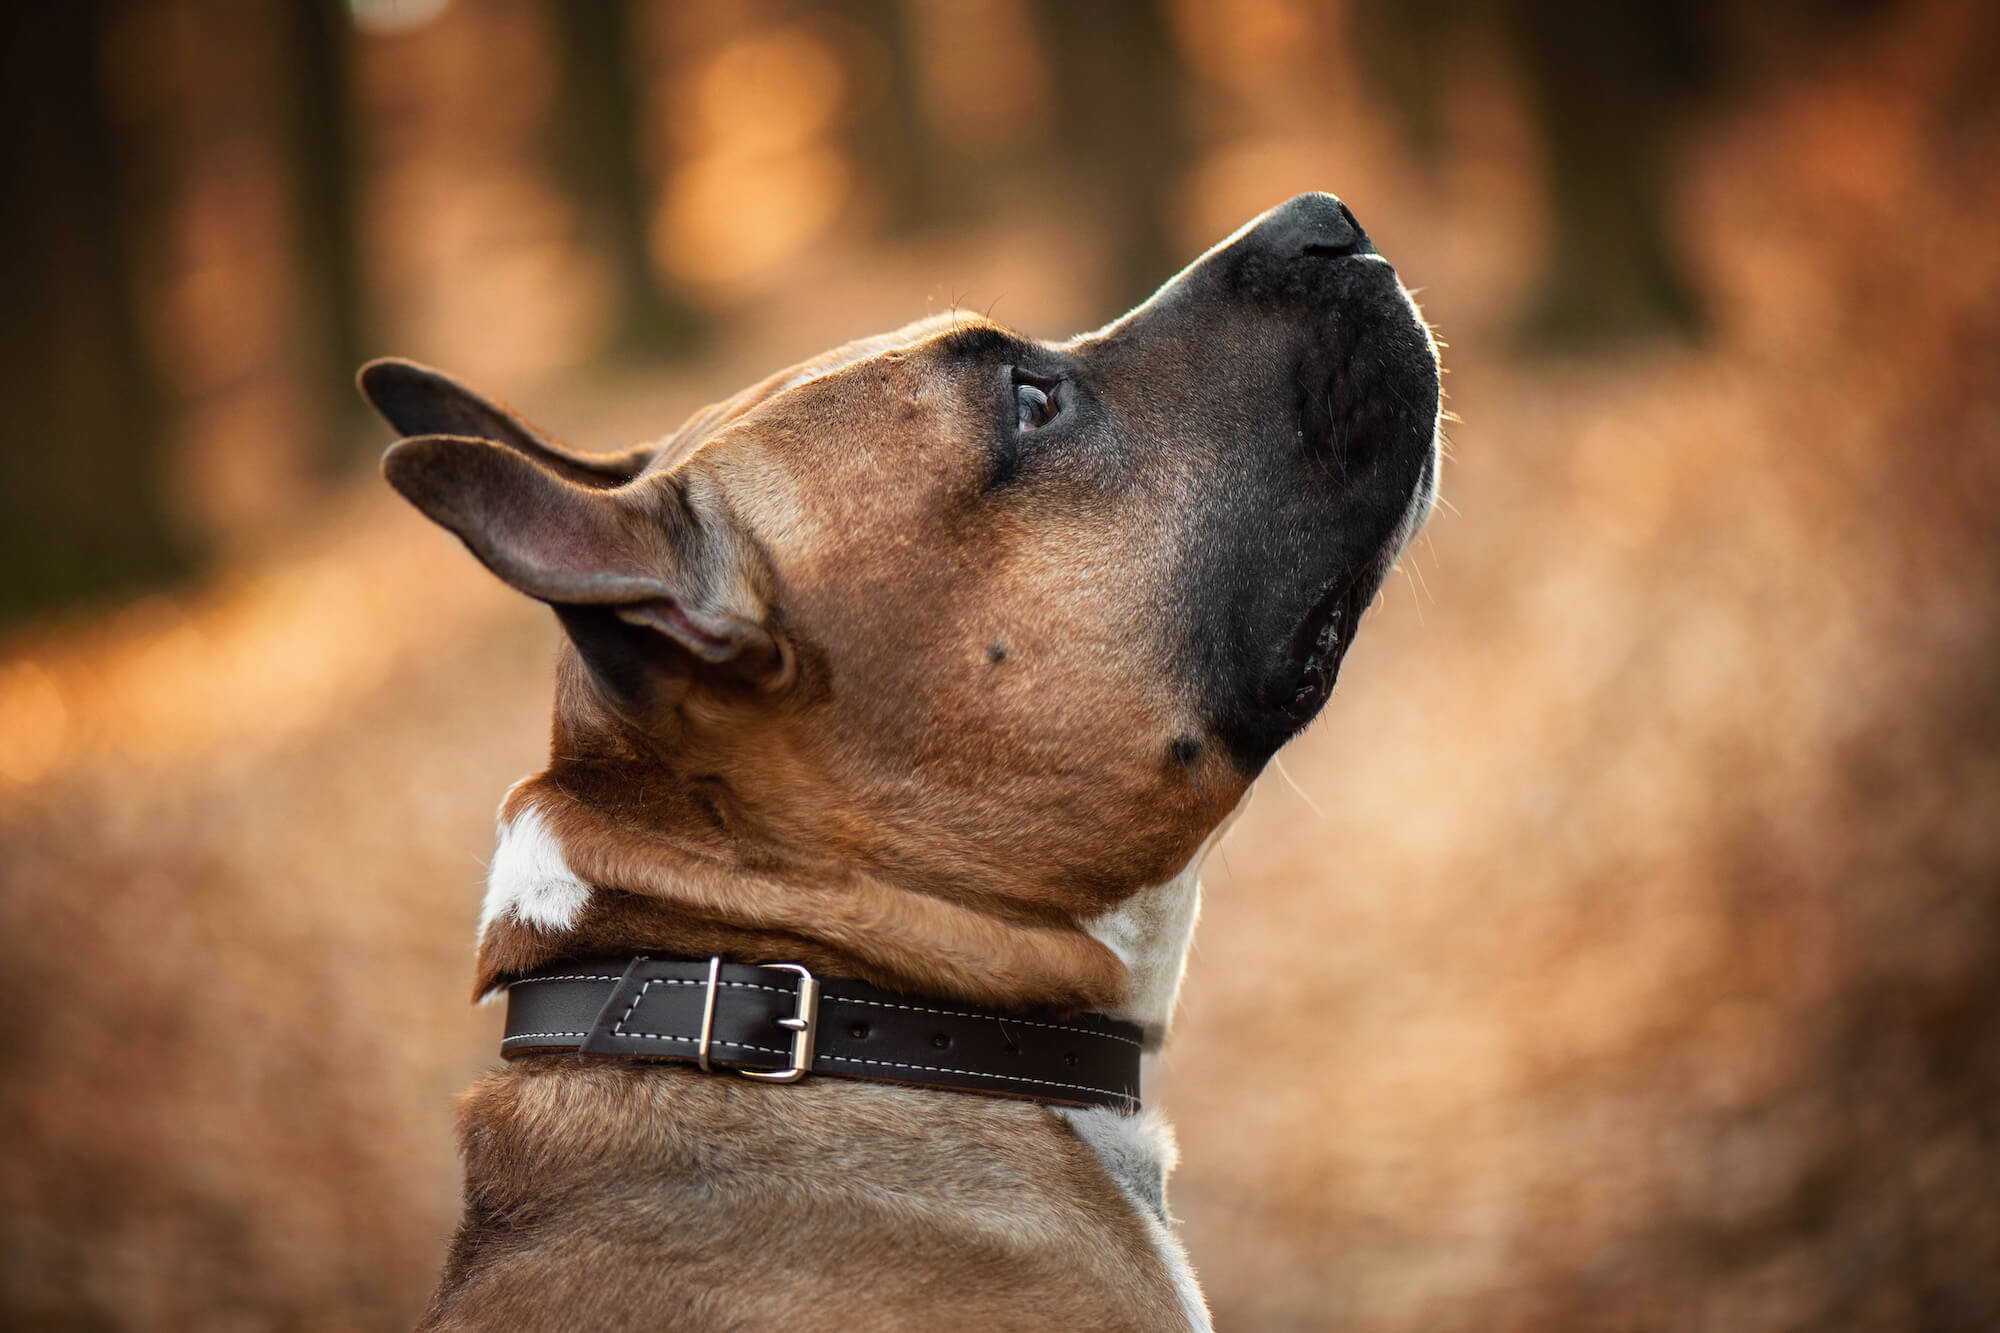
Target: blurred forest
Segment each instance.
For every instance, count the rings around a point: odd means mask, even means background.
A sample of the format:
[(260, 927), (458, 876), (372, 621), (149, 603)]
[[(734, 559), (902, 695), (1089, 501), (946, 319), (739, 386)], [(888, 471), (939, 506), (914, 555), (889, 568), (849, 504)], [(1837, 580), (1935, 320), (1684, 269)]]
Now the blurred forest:
[[(956, 305), (1056, 338), (1104, 322), (1250, 216), (1304, 188), (1339, 192), (1413, 288), (1445, 341), (1454, 427), (1441, 511), (1377, 604), (1325, 718), (1287, 751), (1216, 858), (1177, 1034), (1150, 1089), (1183, 1142), (1171, 1199), (1223, 1330), (1996, 1330), (2000, 1307), (2000, 9), (1982, 0), (1674, 0), (1624, 7), (1565, 0), (708, 0), (81, 0), (5, 10), (4, 387), (13, 422), (0, 445), (0, 1201), (0, 1323), (18, 1328), (406, 1328), (421, 1309), (457, 1208), (451, 1097), (491, 1060), (499, 1016), (462, 1006), (493, 801), (544, 754), (555, 627), (386, 493), (351, 372), (386, 352), (441, 365), (588, 448), (659, 436), (700, 405), (830, 344)], [(1280, 1006), (1324, 1018), (1309, 1049), (1246, 1040), (1240, 1016)]]

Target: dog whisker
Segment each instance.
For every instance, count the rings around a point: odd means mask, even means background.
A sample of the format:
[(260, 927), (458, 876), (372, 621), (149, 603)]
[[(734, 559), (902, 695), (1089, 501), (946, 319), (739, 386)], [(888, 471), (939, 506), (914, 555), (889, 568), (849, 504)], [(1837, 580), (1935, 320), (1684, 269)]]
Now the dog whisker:
[(1413, 605), (1420, 624), (1424, 624), (1422, 601), (1419, 594), (1417, 580), (1413, 578), (1406, 562), (1398, 561), (1395, 568), (1403, 577), (1412, 594)]
[(1318, 804), (1293, 777), (1282, 761), (1282, 756), (1274, 755), (1272, 760), (1273, 766), (1288, 786), (1307, 806), (1317, 818), (1323, 821), (1327, 818), (1324, 811)]
[[(1429, 588), (1419, 563), (1415, 560), (1413, 551), (1411, 559), (1406, 562), (1409, 567), (1411, 576), (1415, 584), (1420, 587), (1424, 597), (1435, 606), (1436, 598)], [(1420, 606), (1419, 611), (1420, 624), (1422, 619)]]

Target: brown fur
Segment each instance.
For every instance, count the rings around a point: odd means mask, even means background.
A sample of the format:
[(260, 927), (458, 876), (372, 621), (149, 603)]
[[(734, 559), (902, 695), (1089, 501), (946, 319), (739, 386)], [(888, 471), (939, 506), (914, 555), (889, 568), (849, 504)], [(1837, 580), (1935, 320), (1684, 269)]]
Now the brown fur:
[[(486, 932), (477, 990), (562, 956), (628, 949), (788, 958), (904, 989), (986, 1003), (1097, 1007), (1116, 1001), (1123, 978), (1114, 958), (1075, 925), (1177, 871), (1248, 784), (1227, 763), (1170, 759), (1170, 739), (1192, 726), (1144, 643), (1107, 634), (1156, 592), (1140, 567), (1116, 582), (1097, 571), (1133, 559), (1133, 528), (1173, 522), (1171, 493), (1149, 496), (1154, 512), (1079, 513), (1039, 526), (939, 499), (978, 486), (979, 454), (962, 443), (976, 428), (937, 367), (940, 338), (966, 323), (934, 320), (830, 354), (841, 365), (742, 422), (774, 389), (815, 368), (810, 362), (697, 417), (659, 451), (685, 460), (640, 482), (679, 485), (755, 535), (735, 614), (762, 621), (782, 589), (782, 636), (799, 678), (782, 691), (690, 678), (638, 720), (615, 715), (572, 653), (564, 655), (550, 769), (511, 792), (502, 819), (533, 806), (551, 826), (578, 876), (605, 889), (573, 933), (554, 935), (508, 920)], [(910, 605), (956, 606), (960, 614), (919, 643), (898, 632)], [(885, 432), (925, 447), (870, 445)]]
[[(637, 712), (610, 704), (573, 648), (561, 660), (550, 767), (508, 793), (502, 821), (534, 808), (593, 895), (572, 929), (553, 933), (503, 917), (483, 932), (477, 991), (560, 958), (637, 951), (799, 961), (821, 973), (982, 1003), (1107, 1008), (1123, 995), (1125, 969), (1078, 925), (1140, 887), (1170, 878), (1248, 785), (1228, 764), (1169, 758), (1169, 740), (1185, 727), (1169, 683), (1145, 668), (1146, 646), (1096, 629), (1131, 618), (1103, 600), (1149, 596), (1144, 580), (1104, 581), (1093, 566), (1131, 558), (1130, 516), (1074, 515), (1055, 534), (1020, 524), (971, 522), (937, 492), (973, 488), (977, 457), (931, 364), (946, 321), (830, 353), (832, 369), (747, 425), (743, 417), (811, 366), (784, 373), (697, 417), (653, 453), (675, 461), (639, 481), (700, 496), (739, 531), (766, 534), (736, 551), (730, 614), (776, 627), (776, 681), (684, 667)], [(775, 1088), (663, 1069), (540, 1057), (521, 1060), (482, 1079), (460, 1109), (467, 1212), (424, 1328), (934, 1329), (940, 1308), (993, 1329), (1184, 1327), (1179, 1301), (1137, 1213), (1068, 1126), (1035, 1105), (947, 1093), (827, 1082)], [(959, 606), (956, 623), (915, 644), (886, 630), (889, 603)], [(586, 483), (588, 465), (542, 446), (570, 480)], [(933, 450), (870, 448), (879, 431)]]
[(1140, 1221), (1087, 1148), (1045, 1110), (1027, 1103), (828, 1080), (775, 1088), (686, 1070), (538, 1059), (488, 1075), (465, 1096), (460, 1113), (468, 1183), (466, 1223), (423, 1329), (936, 1330), (939, 1309), (984, 1330), (1154, 1330), (1181, 1326), (1181, 1314)]
[[(1426, 502), (1434, 467), (1436, 351), (1387, 267), (1342, 261), (1367, 243), (1337, 200), (1303, 196), (1114, 328), (1064, 348), (1030, 347), (984, 321), (947, 317), (836, 350), (701, 413), (659, 446), (600, 458), (568, 451), (504, 409), (406, 362), (371, 366), (362, 385), (406, 435), (384, 460), (389, 481), (511, 584), (552, 605), (566, 627), (549, 767), (508, 793), (502, 826), (528, 830), (505, 887), (550, 899), (501, 901), (480, 942), (478, 991), (563, 959), (644, 952), (794, 963), (916, 994), (992, 1005), (1116, 1009), (1135, 982), (1092, 925), (1148, 887), (1170, 884), (1240, 799), (1267, 755), (1323, 702), (1354, 622)], [(942, 1318), (998, 1329), (1185, 1327), (1181, 1282), (1142, 1213), (1068, 1124), (1043, 1107), (951, 1093), (816, 1080), (777, 1089), (665, 1068), (536, 1055), (482, 1080), (460, 1116), (468, 1208), (426, 1327), (937, 1328)], [(1147, 909), (1165, 948), (1184, 947), (1192, 881), (1170, 909)], [(1133, 969), (1173, 982), (1179, 962), (1150, 956)]]

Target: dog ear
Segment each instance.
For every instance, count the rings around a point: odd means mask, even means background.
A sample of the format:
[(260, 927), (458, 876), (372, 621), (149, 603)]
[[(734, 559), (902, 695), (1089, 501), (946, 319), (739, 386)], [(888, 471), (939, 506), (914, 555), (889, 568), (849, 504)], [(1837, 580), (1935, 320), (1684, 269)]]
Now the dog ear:
[[(726, 524), (697, 521), (682, 487), (670, 476), (619, 489), (579, 485), (536, 461), (529, 453), (479, 438), (425, 436), (400, 441), (385, 453), (382, 471), (391, 485), (426, 515), (458, 536), (489, 569), (514, 588), (553, 606), (594, 676), (619, 703), (644, 704), (669, 675), (696, 669), (772, 689), (787, 676), (790, 660), (739, 567), (745, 555)], [(661, 635), (682, 653), (662, 654)]]
[(487, 440), (508, 446), (578, 485), (603, 487), (621, 485), (637, 476), (651, 460), (655, 451), (645, 446), (614, 454), (591, 454), (567, 448), (508, 409), (476, 393), (437, 370), (400, 358), (381, 358), (362, 366), (356, 382), (364, 398), (403, 436), (455, 436)]

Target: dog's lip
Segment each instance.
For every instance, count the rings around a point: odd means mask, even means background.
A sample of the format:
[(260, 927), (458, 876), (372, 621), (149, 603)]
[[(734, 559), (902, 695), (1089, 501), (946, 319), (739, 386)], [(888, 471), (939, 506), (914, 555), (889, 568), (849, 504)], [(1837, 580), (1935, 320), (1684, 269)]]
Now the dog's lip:
[(1296, 728), (1302, 728), (1314, 718), (1332, 694), (1340, 668), (1368, 602), (1401, 552), (1405, 533), (1393, 534), (1372, 557), (1346, 577), (1337, 577), (1324, 583), (1288, 642), (1282, 665), (1266, 695), (1266, 703)]
[(1362, 608), (1356, 605), (1362, 578), (1360, 574), (1332, 581), (1324, 586), (1292, 635), (1267, 703), (1299, 727), (1312, 719), (1332, 693), (1345, 652)]
[[(1356, 589), (1379, 560), (1379, 556), (1346, 573), (1323, 582), (1285, 644), (1279, 667), (1265, 691), (1264, 704), (1296, 729), (1309, 723), (1331, 695), (1347, 645), (1352, 641), (1362, 607), (1354, 605)], [(1298, 429), (1301, 439), (1314, 432), (1302, 401)], [(1302, 368), (1297, 378), (1301, 385), (1320, 377), (1307, 375)], [(1325, 397), (1330, 400), (1338, 384), (1325, 385)]]

